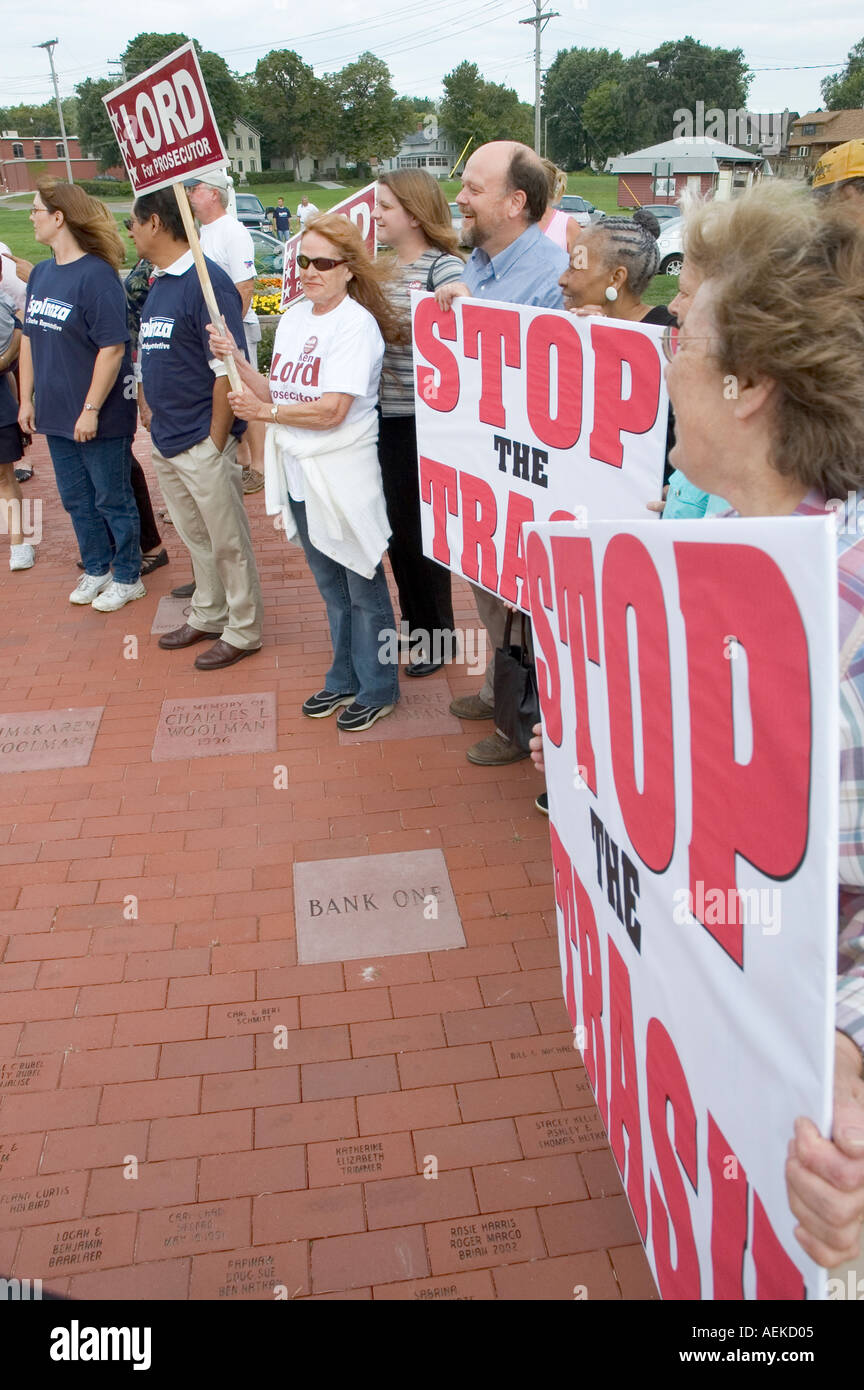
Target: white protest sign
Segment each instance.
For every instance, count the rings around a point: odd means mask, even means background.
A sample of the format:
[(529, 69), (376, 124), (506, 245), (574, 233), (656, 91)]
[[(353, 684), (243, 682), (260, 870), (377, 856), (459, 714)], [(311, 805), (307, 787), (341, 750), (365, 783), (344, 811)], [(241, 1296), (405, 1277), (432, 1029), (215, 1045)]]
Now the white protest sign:
[[(346, 215), (358, 226), (370, 255), (374, 258), (377, 250), (377, 225), (373, 218), (376, 196), (376, 183), (371, 183), (334, 206), (327, 211)], [(285, 245), (280, 309), (285, 309), (303, 297), (296, 260), (300, 245), (302, 230), (289, 239)]]
[(837, 923), (838, 741), (837, 559), (830, 518), (666, 522), (563, 524), (525, 527), (525, 539), (550, 808), (553, 862), (564, 992), (572, 1024), (635, 1218), (664, 1299), (823, 1298), (826, 1278), (794, 1239), (784, 1174), (787, 1145), (802, 1114), (830, 1133)]
[(416, 413), (424, 554), (523, 609), (528, 608), (520, 527), (527, 521), (646, 517), (646, 504), (661, 497), (668, 410), (659, 327), (597, 317), (581, 319), (564, 312), (459, 298), (445, 314), (431, 295), (412, 293)]

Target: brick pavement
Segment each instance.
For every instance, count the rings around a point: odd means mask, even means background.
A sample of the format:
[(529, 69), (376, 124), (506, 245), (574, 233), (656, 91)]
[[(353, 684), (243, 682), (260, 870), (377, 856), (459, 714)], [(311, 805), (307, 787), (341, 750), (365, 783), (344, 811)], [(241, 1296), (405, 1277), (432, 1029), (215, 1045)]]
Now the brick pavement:
[[(417, 737), (417, 719), (400, 735), (340, 744), (333, 720), (310, 722), (299, 713), (302, 699), (321, 685), (328, 643), (324, 610), (300, 553), (286, 546), (264, 516), (261, 493), (247, 499), (267, 610), (263, 653), (224, 672), (197, 673), (190, 652), (162, 653), (150, 633), (159, 598), (192, 574), (173, 528), (164, 527), (171, 564), (147, 579), (148, 597), (113, 615), (74, 609), (66, 600), (78, 574), (72, 530), (58, 501), (44, 441), (38, 440), (28, 498), (42, 498), (44, 538), (35, 570), (12, 575), (0, 559), (3, 613), (0, 714), (104, 708), (86, 765), (5, 772), (0, 782), (0, 1270), (78, 1298), (570, 1299), (643, 1299), (657, 1295), (569, 1028), (558, 970), (547, 824), (532, 808), (539, 780), (527, 761), (505, 769), (472, 767), (463, 753), (488, 725)], [(319, 861), (324, 894), (328, 861), (441, 850), (462, 924), (464, 947), (298, 965), (294, 926), (293, 865)], [(275, 749), (152, 760), (163, 701), (251, 693), (276, 695)], [(421, 683), (441, 698), (477, 688), (477, 679), (457, 665)], [(457, 584), (458, 624), (476, 626), (470, 592)], [(145, 436), (136, 445), (157, 497)]]

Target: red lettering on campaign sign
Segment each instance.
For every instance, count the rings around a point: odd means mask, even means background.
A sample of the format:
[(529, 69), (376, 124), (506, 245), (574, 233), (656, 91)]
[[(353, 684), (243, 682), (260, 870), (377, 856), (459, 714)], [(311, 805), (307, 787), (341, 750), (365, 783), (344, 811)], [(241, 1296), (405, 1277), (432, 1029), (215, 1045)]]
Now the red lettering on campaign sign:
[[(574, 682), (576, 721), (576, 761), (582, 780), (596, 795), (597, 789), (596, 760), (591, 736), (588, 697), (586, 661), (599, 665), (600, 660), (594, 573), (591, 543), (587, 537), (552, 537), (551, 546), (555, 575), (555, 590), (560, 639), (569, 649)], [(584, 606), (584, 628), (582, 616)]]
[[(699, 1299), (701, 1286), (698, 1257), (688, 1199), (681, 1174), (683, 1170), (694, 1192), (698, 1190), (697, 1132), (695, 1111), (686, 1077), (672, 1039), (660, 1021), (655, 1017), (649, 1020), (646, 1037), (646, 1071), (649, 1120), (662, 1191), (652, 1175), (650, 1179), (650, 1202), (656, 1277), (663, 1299)], [(672, 1105), (674, 1149), (667, 1128), (667, 1108)], [(676, 1253), (674, 1265), (671, 1253), (673, 1231)]]
[(743, 1265), (747, 1239), (747, 1206), (748, 1184), (745, 1172), (709, 1110), (708, 1115), (708, 1165), (712, 1188), (711, 1248), (714, 1299), (739, 1301), (744, 1298), (743, 1279)]
[[(660, 362), (654, 342), (646, 336), (623, 329), (591, 323), (591, 339), (595, 357), (595, 393), (593, 426), (590, 439), (591, 457), (619, 468), (624, 461), (621, 434), (646, 434), (653, 426), (657, 417), (661, 376)], [(629, 396), (623, 396), (624, 364), (629, 368), (630, 384)]]
[(522, 541), (522, 525), (535, 519), (532, 500), (519, 492), (510, 492), (508, 496), (508, 506), (505, 530), (504, 546), (499, 585), (500, 597), (509, 602), (518, 603), (526, 580), (526, 572)]
[(466, 357), (481, 360), (481, 393), (478, 410), (480, 422), (503, 428), (506, 424), (506, 414), (503, 401), (502, 362), (502, 344), (505, 365), (517, 368), (521, 366), (520, 315), (514, 310), (495, 309), (489, 306), (466, 303), (463, 309), (463, 352)]
[[(559, 449), (571, 449), (580, 437), (582, 421), (582, 384), (583, 366), (581, 341), (573, 324), (559, 317), (550, 315), (532, 319), (526, 337), (527, 380), (526, 387), (528, 419), (534, 432), (544, 444)], [(551, 409), (552, 368), (553, 352), (556, 365), (557, 397), (557, 414), (553, 417)]]
[(550, 821), (550, 837), (556, 902), (561, 911), (565, 930), (565, 999), (571, 1023), (575, 1030), (578, 1019), (575, 994), (575, 982), (573, 966), (573, 952), (578, 950), (575, 902), (573, 884), (573, 868), (569, 856), (558, 835), (554, 826)]
[(761, 1300), (797, 1301), (805, 1298), (805, 1288), (802, 1276), (779, 1242), (758, 1195), (753, 1193), (753, 1257), (756, 1270), (756, 1299)]
[(155, 66), (102, 97), (131, 183), (136, 194), (153, 191), (191, 176), (224, 166), (227, 160), (193, 43), (189, 42), (174, 51)]
[(434, 528), (433, 533), (433, 557), (447, 566), (450, 562), (450, 551), (447, 535), (447, 515), (457, 516), (459, 512), (457, 474), (455, 469), (420, 455), (419, 462), (422, 500), (432, 506)]
[(592, 902), (575, 868), (571, 865), (572, 870), (578, 934), (585, 1041), (583, 1059), (604, 1125), (608, 1125), (608, 1110), (606, 1076), (606, 1048), (603, 1024), (603, 971), (600, 950), (600, 941)]
[[(695, 904), (719, 889), (727, 902), (737, 902), (735, 859), (739, 854), (764, 874), (777, 878), (789, 877), (799, 866), (807, 845), (810, 784), (811, 704), (807, 639), (798, 606), (784, 576), (772, 558), (756, 547), (728, 544), (707, 545), (681, 542), (674, 545), (686, 634), (690, 705), (690, 750), (692, 770), (692, 834), (690, 848), (690, 891)], [(746, 765), (735, 759), (732, 683), (741, 655), (746, 652), (748, 696), (752, 731), (752, 755)], [(743, 965), (742, 911), (724, 914), (734, 921), (703, 924), (739, 966)], [(795, 748), (795, 758), (780, 756), (780, 749)]]
[(554, 611), (554, 594), (551, 577), (548, 552), (537, 534), (529, 533), (526, 549), (526, 563), (530, 578), (530, 608), (535, 639), (535, 662), (539, 697), (544, 721), (544, 737), (557, 747), (561, 746), (563, 735), (561, 699), (561, 677), (556, 646), (548, 614)]
[(622, 1175), (626, 1172), (626, 1190), (641, 1237), (645, 1239), (647, 1231), (647, 1210), (644, 1183), (644, 1170), (637, 1071), (629, 972), (610, 935), (608, 939), (610, 1016), (610, 1080), (608, 1133), (611, 1146)]
[[(497, 525), (497, 504), (495, 494), (487, 483), (474, 475), (462, 472), (459, 476), (461, 499), (463, 543), (461, 562), (462, 570), (466, 577), (475, 581), (479, 580), (487, 588), (498, 591), (497, 557), (494, 536)], [(481, 562), (478, 568), (478, 550)]]
[[(442, 339), (455, 341), (457, 337), (457, 323), (455, 314), (440, 309), (434, 296), (420, 301), (414, 317), (415, 345), (432, 367), (417, 366), (417, 385), (420, 394), (432, 409), (443, 412), (451, 412), (458, 403), (460, 384), (457, 357), (443, 344)], [(437, 369), (440, 379), (436, 384), (434, 371), (430, 368)], [(432, 329), (438, 329), (437, 338)]]
[[(675, 839), (675, 793), (669, 639), (662, 586), (647, 548), (634, 537), (625, 534), (611, 538), (604, 555), (602, 588), (605, 658), (607, 676), (611, 756), (616, 790), (630, 841), (644, 863), (655, 872), (663, 872), (672, 858)], [(628, 613), (634, 614), (638, 667), (632, 672), (628, 628)], [(634, 720), (638, 719), (641, 727), (641, 776), (637, 777)], [(634, 712), (632, 695), (633, 675), (639, 691), (639, 708)]]

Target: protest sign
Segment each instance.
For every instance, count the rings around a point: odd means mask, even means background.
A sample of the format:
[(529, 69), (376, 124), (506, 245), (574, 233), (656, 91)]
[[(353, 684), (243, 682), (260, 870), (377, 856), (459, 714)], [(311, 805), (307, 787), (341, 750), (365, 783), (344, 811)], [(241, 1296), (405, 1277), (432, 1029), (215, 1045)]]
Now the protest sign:
[[(359, 227), (370, 255), (374, 258), (377, 250), (377, 225), (373, 219), (376, 195), (376, 184), (371, 183), (327, 211), (347, 215)], [(296, 234), (285, 243), (285, 249), (280, 309), (284, 310), (303, 296), (296, 261), (302, 232)]]
[(802, 1114), (830, 1133), (835, 963), (837, 946), (838, 692), (836, 536), (821, 518), (685, 521), (526, 526), (524, 534), (541, 705), (563, 988), (574, 1032), (661, 1295), (670, 1299), (799, 1299), (824, 1296), (825, 1277), (794, 1239), (784, 1175), (787, 1145)]
[(646, 517), (646, 504), (661, 497), (668, 408), (658, 327), (598, 317), (580, 318), (561, 311), (457, 298), (453, 310), (441, 311), (432, 295), (412, 293), (416, 413), (424, 553), (466, 578), (527, 610), (521, 528), (527, 520)]
[[(137, 77), (103, 97), (135, 196), (172, 185), (203, 293), (213, 324), (225, 327), (211, 283), (183, 180), (228, 166), (227, 160), (194, 46), (191, 40)], [(230, 358), (224, 363), (232, 390), (238, 392), (243, 388), (235, 362)]]
[(135, 78), (107, 94), (103, 99), (135, 195), (156, 190), (194, 175), (225, 167), (228, 163), (193, 43), (189, 42)]

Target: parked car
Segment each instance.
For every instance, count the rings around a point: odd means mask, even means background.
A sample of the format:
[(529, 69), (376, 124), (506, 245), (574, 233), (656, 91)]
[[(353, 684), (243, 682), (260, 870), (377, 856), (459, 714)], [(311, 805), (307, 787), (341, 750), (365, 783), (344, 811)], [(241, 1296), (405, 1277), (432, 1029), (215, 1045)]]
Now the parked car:
[(558, 205), (559, 209), (575, 217), (581, 226), (585, 226), (606, 216), (602, 210), (598, 209), (588, 200), (579, 195), (563, 195)]
[(643, 210), (652, 213), (662, 225), (667, 221), (681, 217), (681, 208), (675, 205), (664, 204), (662, 205), (643, 205)]
[(256, 274), (261, 275), (281, 274), (283, 269), (284, 253), (285, 245), (272, 235), (255, 228), (249, 228), (254, 245)]
[(677, 277), (680, 273), (683, 262), (683, 220), (679, 217), (668, 221), (667, 225), (662, 229), (657, 241), (658, 250), (660, 254), (660, 261), (658, 273)]
[(259, 198), (253, 194), (236, 192), (236, 215), (238, 220), (250, 229), (257, 228), (267, 232), (271, 229), (271, 223)]

